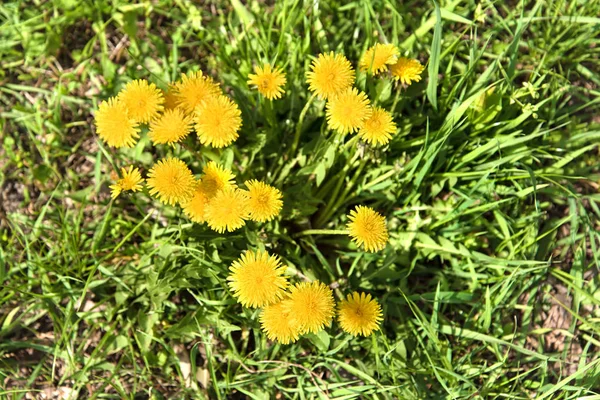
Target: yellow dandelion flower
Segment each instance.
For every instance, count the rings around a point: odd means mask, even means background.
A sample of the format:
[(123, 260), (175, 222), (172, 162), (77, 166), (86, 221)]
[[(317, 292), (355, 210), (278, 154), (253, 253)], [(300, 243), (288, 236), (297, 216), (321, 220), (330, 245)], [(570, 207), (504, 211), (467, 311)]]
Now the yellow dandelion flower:
[(285, 91), (281, 88), (286, 84), (286, 79), (285, 75), (281, 69), (276, 67), (274, 69), (270, 64), (266, 63), (263, 67), (257, 66), (254, 67), (255, 74), (249, 74), (248, 84), (255, 85), (260, 93), (265, 97), (270, 100), (276, 99), (280, 98)]
[(95, 120), (96, 130), (100, 138), (109, 146), (118, 148), (123, 147), (133, 147), (139, 135), (139, 128), (137, 122), (128, 116), (127, 110), (122, 102), (114, 97), (100, 103), (98, 110), (95, 115)]
[(384, 217), (369, 207), (363, 206), (357, 206), (355, 210), (352, 210), (348, 216), (350, 221), (347, 225), (349, 235), (359, 247), (364, 247), (367, 252), (375, 252), (381, 250), (385, 247), (388, 240), (388, 231), (386, 226), (386, 222)]
[(203, 75), (201, 71), (190, 72), (186, 75), (182, 74), (180, 82), (175, 83), (175, 93), (178, 99), (177, 104), (184, 109), (187, 113), (192, 114), (196, 108), (209, 98), (220, 95), (221, 91), (219, 85), (213, 81), (211, 77)]
[(307, 82), (309, 85), (309, 90), (316, 93), (319, 98), (326, 99), (333, 96), (350, 87), (354, 83), (355, 77), (355, 72), (350, 63), (344, 55), (331, 52), (324, 54), (320, 54), (317, 59), (312, 62), (311, 71), (307, 73)]
[(399, 55), (399, 50), (394, 44), (384, 44), (378, 43), (367, 50), (359, 62), (360, 69), (363, 71), (367, 71), (375, 75), (376, 75), (387, 70), (388, 66), (395, 63)]
[(191, 171), (182, 160), (175, 158), (167, 158), (159, 161), (152, 167), (148, 174), (147, 184), (151, 195), (156, 196), (162, 203), (173, 205), (186, 201), (193, 196), (196, 187), (196, 183)]
[(148, 123), (153, 119), (157, 117), (164, 108), (164, 97), (162, 91), (153, 84), (145, 80), (134, 80), (127, 83), (124, 89), (119, 93), (118, 98), (126, 107), (131, 118), (140, 123)]
[(221, 148), (229, 145), (235, 141), (238, 137), (238, 132), (242, 124), (241, 113), (236, 103), (223, 95), (216, 97), (211, 97), (204, 102), (196, 109), (195, 116), (195, 128), (202, 144), (208, 144), (217, 148)]
[(343, 330), (355, 336), (361, 335), (368, 336), (375, 330), (379, 329), (379, 325), (382, 318), (382, 314), (381, 307), (375, 299), (372, 299), (370, 294), (354, 292), (348, 295), (346, 299), (340, 302), (338, 308), (338, 320)]
[(206, 207), (209, 201), (209, 198), (199, 185), (199, 182), (197, 182), (197, 186), (192, 197), (189, 199), (182, 202), (181, 205), (185, 214), (188, 218), (194, 222), (199, 223), (205, 222), (205, 217)]
[(329, 100), (326, 107), (327, 120), (329, 127), (342, 134), (351, 133), (359, 129), (363, 122), (369, 118), (372, 112), (369, 99), (365, 93), (359, 91), (355, 88), (348, 88)]
[(299, 326), (295, 324), (288, 311), (286, 313), (286, 303), (290, 300), (284, 300), (277, 303), (271, 304), (263, 308), (260, 317), (260, 321), (262, 329), (270, 340), (276, 340), (282, 344), (287, 344), (295, 342), (298, 340), (300, 332)]
[(233, 187), (226, 187), (218, 192), (209, 202), (206, 207), (205, 217), (209, 227), (217, 232), (222, 233), (226, 231), (231, 232), (245, 225), (245, 221), (248, 217), (247, 198), (243, 191)]
[(166, 144), (173, 145), (182, 140), (191, 132), (192, 126), (192, 118), (184, 114), (184, 112), (179, 108), (166, 110), (159, 118), (152, 121), (149, 128), (149, 136), (151, 140), (155, 145), (162, 144)]
[(288, 284), (287, 278), (283, 275), (287, 267), (282, 266), (279, 257), (274, 255), (270, 255), (265, 251), (255, 251), (248, 250), (241, 254), (240, 259), (233, 262), (229, 269), (230, 273), (227, 278), (228, 284), (233, 292), (233, 296), (237, 298), (239, 303), (246, 307), (256, 308), (279, 302), (283, 297)]
[(396, 63), (390, 66), (390, 71), (395, 80), (400, 80), (401, 84), (410, 85), (413, 81), (418, 83), (421, 79), (421, 74), (425, 68), (418, 60), (401, 57)]
[(203, 175), (200, 181), (199, 186), (209, 199), (213, 198), (217, 193), (219, 191), (227, 187), (235, 187), (236, 185), (233, 181), (235, 177), (231, 170), (225, 168), (213, 161), (210, 161), (203, 169)]
[(300, 283), (290, 288), (290, 300), (285, 302), (284, 309), (291, 317), (293, 323), (299, 326), (301, 333), (311, 332), (315, 333), (323, 329), (325, 325), (330, 325), (335, 311), (334, 309), (335, 305), (332, 290), (327, 286), (321, 282), (317, 281)]
[(249, 200), (248, 202), (248, 206), (250, 214), (250, 219), (260, 222), (270, 221), (280, 213), (283, 203), (281, 199), (282, 198), (282, 194), (280, 190), (265, 183), (255, 180), (245, 181), (245, 184), (248, 189), (247, 194)]
[(170, 110), (174, 109), (178, 107), (179, 99), (177, 92), (176, 86), (173, 84), (169, 84), (169, 88), (165, 92), (163, 89), (163, 95), (165, 100), (164, 105), (164, 109), (166, 110)]
[(390, 140), (392, 136), (396, 131), (396, 125), (393, 120), (392, 115), (387, 111), (378, 107), (374, 107), (373, 106), (371, 116), (365, 120), (359, 130), (358, 135), (364, 140), (373, 145), (380, 145), (387, 144)]
[(139, 169), (132, 166), (127, 167), (129, 168), (121, 168), (121, 173), (122, 177), (113, 185), (110, 186), (111, 192), (111, 196), (114, 200), (122, 191), (126, 191), (130, 190), (134, 192), (139, 191), (143, 188), (141, 184), (143, 180)]

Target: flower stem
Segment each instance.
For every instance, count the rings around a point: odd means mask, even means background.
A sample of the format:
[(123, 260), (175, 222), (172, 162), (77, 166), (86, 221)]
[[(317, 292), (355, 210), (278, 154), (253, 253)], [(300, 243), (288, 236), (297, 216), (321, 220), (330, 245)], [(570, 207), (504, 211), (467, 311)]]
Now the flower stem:
[(293, 142), (290, 153), (292, 155), (296, 152), (300, 139), (304, 119), (312, 102), (316, 96), (314, 93), (309, 99), (302, 110), (299, 117)]

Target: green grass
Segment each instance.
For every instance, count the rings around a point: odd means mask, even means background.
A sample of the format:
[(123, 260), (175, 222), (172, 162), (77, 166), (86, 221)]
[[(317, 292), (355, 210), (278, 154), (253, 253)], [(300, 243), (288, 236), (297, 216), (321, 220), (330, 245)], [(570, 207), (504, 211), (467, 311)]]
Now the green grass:
[[(186, 0), (147, 2), (7, 1), (0, 4), (0, 282), (0, 398), (21, 399), (62, 390), (66, 398), (441, 399), (573, 399), (600, 396), (600, 298), (600, 194), (600, 16), (600, 0), (481, 1), (463, 0), (434, 1), (274, 2), (208, 2), (202, 6)], [(110, 173), (130, 161), (147, 171), (155, 160), (172, 150), (152, 147), (145, 136), (134, 149), (113, 151), (98, 141), (93, 128), (93, 113), (100, 101), (117, 93), (130, 78), (147, 78), (161, 87), (191, 69), (201, 69), (215, 78), (242, 109), (244, 125), (237, 144), (219, 152), (199, 146), (193, 134), (181, 156), (198, 173), (203, 159), (219, 160), (233, 169), (239, 182), (252, 178), (263, 179), (284, 190), (285, 207), (280, 219), (265, 225), (251, 223), (233, 234), (221, 235), (189, 222), (177, 208), (161, 206), (144, 193), (109, 201)], [(336, 326), (286, 347), (265, 341), (255, 312), (238, 305), (224, 284), (228, 266), (245, 248), (266, 248), (282, 257), (293, 280), (302, 275), (333, 285), (337, 299), (355, 289), (372, 293), (382, 304), (385, 317), (381, 331), (368, 338), (351, 338)], [(355, 66), (363, 51), (378, 41), (398, 44), (404, 54), (428, 63), (423, 80), (405, 89), (359, 73), (356, 85), (375, 103), (393, 112), (399, 130), (388, 147), (377, 149), (336, 137), (326, 127), (322, 101), (309, 101), (304, 75), (314, 56), (325, 51), (342, 51)], [(387, 216), (391, 237), (385, 250), (374, 255), (361, 252), (343, 235), (326, 235), (322, 230), (344, 230), (347, 212), (356, 204), (368, 204)], [(271, 105), (246, 85), (247, 75), (259, 61), (274, 61), (287, 72), (286, 96)]]

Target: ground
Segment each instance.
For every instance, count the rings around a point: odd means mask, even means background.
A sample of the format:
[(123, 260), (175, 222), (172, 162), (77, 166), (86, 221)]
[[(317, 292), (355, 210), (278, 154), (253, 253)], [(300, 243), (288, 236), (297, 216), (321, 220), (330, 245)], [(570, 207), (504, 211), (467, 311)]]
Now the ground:
[[(0, 6), (0, 279), (0, 392), (5, 398), (142, 398), (521, 399), (572, 399), (599, 394), (599, 265), (600, 0), (487, 1), (465, 0), (434, 1), (276, 2), (110, 1), (5, 1)], [(101, 101), (116, 94), (130, 79), (146, 78), (164, 89), (182, 73), (199, 68), (214, 78), (242, 110), (243, 126), (236, 144), (220, 152), (199, 144), (194, 134), (180, 148), (154, 147), (144, 137), (134, 149), (116, 150), (102, 144), (95, 132), (94, 113)], [(257, 312), (238, 305), (225, 284), (228, 266), (248, 247), (263, 248), (281, 256), (293, 281), (319, 279), (334, 289), (336, 300), (355, 290), (369, 292), (383, 305), (382, 330), (367, 338), (355, 338), (341, 331), (336, 322), (323, 333), (305, 336), (293, 345), (281, 345), (268, 341), (260, 329)], [(131, 163), (147, 171), (158, 158), (177, 150), (197, 175), (206, 159), (219, 160), (233, 169), (239, 182), (260, 178), (284, 191), (282, 216), (267, 224), (252, 224), (223, 236), (188, 220), (178, 208), (162, 205), (144, 192), (111, 200), (109, 188), (121, 166)], [(380, 106), (392, 112), (398, 129), (389, 145), (376, 148), (333, 135), (327, 128), (323, 101), (311, 101), (304, 75), (319, 52), (343, 52), (355, 67), (366, 49), (377, 42), (397, 44), (403, 56), (419, 59), (426, 67), (422, 80), (409, 86), (359, 73), (356, 85)], [(386, 217), (391, 238), (382, 253), (363, 253), (344, 235), (330, 234), (345, 228), (348, 212), (359, 204), (370, 205)], [(266, 102), (245, 82), (254, 65), (268, 61), (287, 72), (286, 92), (281, 100)]]

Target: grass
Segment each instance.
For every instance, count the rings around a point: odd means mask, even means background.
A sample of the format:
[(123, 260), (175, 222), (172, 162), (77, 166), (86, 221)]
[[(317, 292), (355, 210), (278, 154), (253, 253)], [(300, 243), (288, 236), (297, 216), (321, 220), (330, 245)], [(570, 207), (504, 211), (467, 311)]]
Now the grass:
[[(600, 138), (600, 0), (398, 2), (367, 0), (348, 2), (212, 2), (200, 5), (187, 1), (162, 0), (132, 4), (120, 0), (90, 2), (58, 1), (10, 1), (0, 4), (0, 282), (0, 395), (6, 398), (97, 398), (484, 399), (591, 399), (600, 396), (599, 334), (600, 178), (598, 142)], [(219, 160), (234, 169), (240, 181), (257, 177), (283, 189), (286, 204), (281, 219), (267, 225), (252, 225), (223, 236), (191, 223), (176, 208), (164, 207), (143, 194), (110, 200), (108, 186), (117, 167), (131, 161), (146, 170), (169, 149), (151, 147), (146, 137), (132, 150), (112, 151), (96, 139), (92, 114), (101, 100), (113, 95), (131, 78), (147, 78), (164, 88), (182, 72), (199, 68), (216, 78), (242, 108), (244, 125), (239, 142), (221, 152), (198, 146), (191, 136), (182, 157), (198, 172), (201, 158)], [(335, 327), (286, 346), (269, 343), (260, 331), (256, 312), (240, 308), (225, 286), (228, 265), (247, 247), (264, 247), (284, 258), (290, 274), (331, 283), (337, 298), (353, 290), (368, 291), (378, 298), (386, 315), (380, 332), (369, 338), (352, 338)], [(379, 150), (336, 137), (326, 129), (322, 101), (311, 100), (303, 76), (314, 56), (325, 51), (343, 51), (354, 65), (369, 46), (379, 41), (395, 43), (408, 55), (428, 64), (422, 81), (405, 89), (359, 73), (357, 84), (377, 104), (393, 112), (399, 129), (390, 145)], [(361, 253), (341, 234), (349, 210), (356, 204), (368, 204), (387, 216), (391, 237), (385, 251), (375, 254)], [(285, 98), (270, 105), (246, 85), (247, 75), (259, 60), (276, 62), (288, 76)]]

